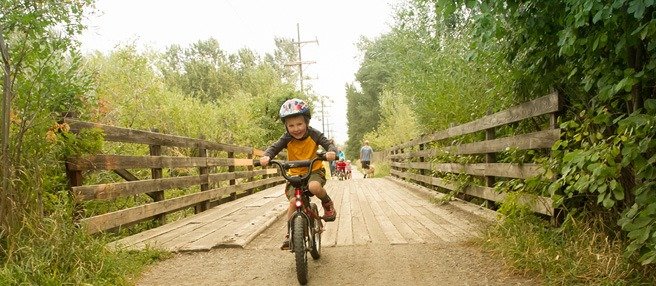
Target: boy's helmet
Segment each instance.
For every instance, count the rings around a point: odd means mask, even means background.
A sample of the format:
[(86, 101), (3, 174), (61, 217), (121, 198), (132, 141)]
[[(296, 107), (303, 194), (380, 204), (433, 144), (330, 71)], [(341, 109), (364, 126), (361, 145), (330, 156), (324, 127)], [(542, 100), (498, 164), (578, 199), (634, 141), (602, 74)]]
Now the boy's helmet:
[(294, 98), (288, 100), (283, 103), (280, 109), (279, 113), (280, 119), (284, 121), (285, 118), (292, 116), (298, 115), (302, 115), (309, 120), (311, 116), (309, 105), (304, 101), (300, 99)]

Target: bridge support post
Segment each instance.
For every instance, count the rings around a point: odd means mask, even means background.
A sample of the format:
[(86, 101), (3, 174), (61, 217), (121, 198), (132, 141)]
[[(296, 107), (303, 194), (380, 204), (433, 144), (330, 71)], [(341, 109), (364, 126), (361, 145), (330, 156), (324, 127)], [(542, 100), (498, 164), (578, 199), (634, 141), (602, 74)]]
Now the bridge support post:
[[(162, 152), (162, 148), (161, 145), (149, 145), (150, 156), (161, 156)], [(151, 179), (160, 179), (163, 177), (162, 168), (151, 168)], [(156, 191), (158, 192), (153, 192), (148, 195), (156, 202), (164, 200), (164, 191)], [(154, 220), (158, 222), (158, 224), (162, 225), (166, 223), (166, 214), (160, 214), (155, 216)], [(152, 132), (158, 132), (158, 129), (151, 129)]]
[[(228, 172), (233, 173), (235, 172), (235, 168), (234, 163), (232, 165), (228, 166)], [(230, 200), (236, 200), (237, 196), (237, 194), (236, 192), (232, 192), (231, 194), (230, 192)], [(228, 158), (233, 159), (235, 158), (234, 153), (235, 152), (228, 152)], [(231, 179), (229, 182), (229, 185), (232, 186), (236, 184), (236, 180), (235, 179)]]
[[(491, 140), (495, 139), (496, 135), (495, 134), (495, 127), (488, 129), (485, 130), (485, 140)], [(490, 188), (494, 187), (496, 181), (494, 176), (485, 176), (485, 185)], [(495, 153), (486, 153), (485, 156), (485, 162), (489, 164), (490, 163), (494, 163), (496, 162), (496, 158)], [(494, 207), (490, 207), (490, 204), (494, 204), (494, 202), (489, 200), (486, 200), (486, 204), (488, 205), (488, 208), (495, 209), (494, 205), (491, 205)], [(492, 110), (488, 110), (486, 114), (490, 115), (493, 113)]]
[[(199, 169), (199, 177), (204, 178), (204, 182), (200, 184), (200, 191), (203, 192), (209, 190), (209, 168), (206, 166), (200, 166)], [(194, 207), (195, 214), (208, 210), (210, 207), (210, 201), (205, 201), (198, 204)], [(198, 147), (198, 157), (207, 157), (207, 148)], [(200, 137), (204, 140), (204, 135)]]
[[(491, 140), (495, 139), (495, 128), (492, 128), (485, 130), (485, 140)], [(493, 176), (485, 176), (485, 182), (487, 187), (494, 187), (495, 181), (495, 177)], [(495, 153), (486, 153), (485, 158), (485, 162), (488, 163), (493, 163), (497, 160), (496, 159)]]
[[(248, 195), (250, 195), (254, 193), (254, 189), (250, 188), (247, 192)], [(253, 166), (247, 166), (247, 170), (251, 172), (253, 172), (254, 168)], [(252, 158), (254, 157), (252, 153), (249, 153), (247, 156), (248, 159), (250, 160), (254, 159)], [(246, 181), (253, 181), (253, 177), (251, 177), (251, 178)]]
[[(68, 178), (69, 188), (69, 193), (71, 189), (72, 191), (72, 187), (80, 186), (83, 184), (83, 180), (82, 171), (74, 170), (70, 167), (70, 163), (66, 161), (65, 167), (66, 165), (66, 173)], [(73, 210), (73, 219), (76, 223), (82, 218), (84, 214), (84, 210), (74, 197), (73, 198), (74, 203)], [(73, 196), (72, 192), (70, 196)]]
[[(419, 144), (419, 151), (422, 151), (426, 149), (425, 144)], [(426, 170), (424, 169), (420, 169), (420, 174), (423, 176), (427, 175), (426, 174)], [(425, 161), (425, 157), (421, 156), (420, 158), (419, 156), (419, 162), (424, 163)], [(422, 182), (420, 182), (421, 185), (425, 187), (429, 187), (430, 189), (430, 185), (426, 183)]]

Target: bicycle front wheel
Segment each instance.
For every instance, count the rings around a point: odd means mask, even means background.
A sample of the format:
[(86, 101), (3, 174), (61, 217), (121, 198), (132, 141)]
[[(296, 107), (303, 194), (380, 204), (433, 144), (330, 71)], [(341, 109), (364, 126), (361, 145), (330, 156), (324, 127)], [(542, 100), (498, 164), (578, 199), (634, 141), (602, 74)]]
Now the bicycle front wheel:
[(296, 268), (297, 278), (300, 284), (303, 285), (307, 284), (308, 269), (307, 265), (308, 261), (307, 256), (306, 245), (307, 245), (305, 233), (306, 227), (306, 221), (301, 215), (297, 215), (299, 216), (294, 217), (293, 224), (293, 251), (295, 255), (296, 263)]

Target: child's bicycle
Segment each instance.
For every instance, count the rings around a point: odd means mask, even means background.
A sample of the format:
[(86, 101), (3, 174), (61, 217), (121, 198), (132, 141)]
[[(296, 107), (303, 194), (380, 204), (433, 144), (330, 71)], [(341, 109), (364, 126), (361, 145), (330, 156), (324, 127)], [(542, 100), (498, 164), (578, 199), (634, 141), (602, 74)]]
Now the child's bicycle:
[(340, 180), (345, 180), (346, 178), (346, 174), (345, 170), (337, 170), (336, 173), (337, 178)]
[[(310, 202), (310, 197), (314, 195), (308, 190), (308, 180), (311, 173), (311, 167), (315, 161), (321, 160), (325, 160), (325, 153), (322, 153), (312, 160), (290, 161), (274, 160), (270, 160), (269, 163), (277, 166), (281, 175), (294, 187), (295, 204), (296, 210), (290, 218), (288, 222), (288, 230), (290, 242), (290, 251), (295, 254), (297, 279), (301, 285), (307, 284), (307, 276), (308, 272), (307, 263), (307, 252), (309, 252), (314, 260), (319, 259), (321, 254), (321, 234), (323, 231), (323, 224), (316, 204)], [(288, 169), (296, 167), (308, 167), (308, 173), (296, 176), (291, 176), (287, 174)], [(260, 166), (260, 162), (257, 159), (253, 161), (254, 166)]]

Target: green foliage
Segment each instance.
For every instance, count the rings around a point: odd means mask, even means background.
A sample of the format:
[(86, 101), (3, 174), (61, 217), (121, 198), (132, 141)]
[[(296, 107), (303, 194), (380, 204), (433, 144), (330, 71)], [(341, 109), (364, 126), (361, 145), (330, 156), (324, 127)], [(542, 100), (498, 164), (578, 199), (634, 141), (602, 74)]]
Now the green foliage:
[(60, 129), (67, 127), (61, 127), (65, 124), (57, 124), (57, 136), (54, 143), (57, 143), (61, 149), (61, 150), (57, 152), (61, 154), (62, 158), (77, 157), (92, 154), (98, 154), (102, 149), (104, 141), (104, 134), (102, 130), (97, 128), (89, 129), (83, 129), (77, 134)]
[(9, 173), (1, 174), (9, 180), (9, 186), (0, 198), (0, 233), (10, 235), (21, 226), (21, 222), (25, 216), (36, 216), (53, 211), (47, 199), (66, 186), (60, 156), (57, 149), (50, 148), (50, 144), (46, 139), (48, 131), (61, 112), (78, 111), (88, 102), (94, 100), (87, 93), (90, 83), (90, 77), (84, 73), (80, 73), (81, 63), (73, 38), (84, 28), (81, 23), (84, 13), (92, 7), (91, 1), (10, 1), (0, 1), (0, 32), (5, 41), (8, 57), (2, 63), (9, 69), (10, 87), (3, 84), (2, 89), (10, 91), (9, 110), (2, 111), (10, 113), (9, 139), (7, 156)]
[[(396, 94), (392, 94), (384, 91), (380, 99), (380, 107), (381, 105), (380, 116), (381, 120), (378, 126), (375, 130), (364, 135), (364, 139), (369, 140), (370, 144), (374, 150), (382, 150), (413, 139), (420, 135), (419, 130), (420, 125), (412, 108), (402, 97)], [(394, 134), (394, 136), (389, 136), (389, 134)]]
[[(136, 252), (110, 251), (104, 246), (108, 239), (104, 237), (92, 237), (79, 228), (72, 225), (72, 218), (65, 213), (71, 213), (71, 207), (59, 204), (57, 211), (44, 219), (31, 219), (26, 217), (22, 222), (20, 229), (3, 238), (3, 248), (7, 250), (6, 255), (0, 256), (0, 284), (5, 285), (133, 285), (133, 280), (146, 265), (167, 258), (169, 254), (151, 250)], [(66, 193), (60, 193), (60, 203), (67, 202)]]
[[(125, 47), (105, 56), (98, 53), (89, 59), (89, 66), (97, 75), (98, 85), (95, 91), (101, 104), (98, 108), (91, 110), (90, 116), (93, 120), (112, 125), (129, 127), (142, 130), (156, 129), (160, 132), (192, 137), (201, 137), (218, 142), (266, 147), (266, 143), (281, 134), (273, 131), (280, 130), (277, 115), (277, 109), (270, 106), (280, 106), (276, 101), (282, 94), (287, 95), (285, 87), (275, 88), (264, 94), (252, 94), (240, 89), (232, 90), (211, 102), (205, 102), (192, 94), (188, 94), (174, 86), (168, 86), (164, 79), (160, 78), (152, 68), (153, 56), (138, 54), (133, 47)], [(155, 118), (152, 114), (159, 114)]]
[[(447, 23), (452, 20), (459, 26), (471, 25), (475, 36), (470, 42), (475, 48), (475, 57), (493, 47), (499, 47), (506, 63), (512, 68), (514, 97), (527, 99), (556, 89), (563, 98), (565, 110), (561, 117), (564, 136), (554, 147), (549, 169), (558, 176), (549, 189), (550, 193), (568, 210), (604, 214), (605, 219), (614, 219), (622, 227), (630, 244), (626, 252), (646, 264), (656, 262), (654, 219), (655, 196), (652, 191), (654, 183), (653, 155), (656, 151), (652, 139), (656, 133), (653, 127), (654, 92), (653, 83), (656, 78), (656, 57), (653, 52), (656, 47), (656, 21), (653, 17), (656, 3), (642, 0), (628, 1), (621, 0), (605, 3), (593, 0), (531, 1), (509, 1), (494, 0), (481, 2), (471, 1), (419, 1), (433, 4), (438, 15)], [(612, 226), (604, 231), (614, 231)]]
[(573, 214), (559, 227), (554, 228), (520, 204), (511, 203), (519, 198), (512, 195), (507, 202), (498, 210), (505, 215), (503, 221), (489, 230), (484, 236), (480, 243), (503, 261), (518, 271), (533, 276), (537, 274), (545, 285), (650, 285), (656, 279), (653, 265), (647, 266), (635, 265), (629, 258), (621, 256), (622, 243), (607, 234), (606, 226), (586, 223), (600, 221), (598, 218), (584, 218), (577, 214)]
[[(635, 173), (636, 187), (632, 190), (633, 204), (623, 211), (622, 217), (618, 222), (627, 235), (631, 243), (627, 248), (628, 254), (639, 254), (639, 260), (644, 264), (656, 263), (656, 152), (656, 142), (654, 138), (656, 134), (656, 109), (648, 107), (648, 114), (634, 114), (620, 121), (618, 132), (623, 143), (621, 164), (626, 168), (631, 168)], [(645, 106), (653, 104), (654, 99), (650, 99)]]
[[(365, 57), (355, 78), (360, 84), (361, 92), (351, 85), (347, 86), (349, 134), (347, 154), (356, 154), (364, 137), (381, 143), (383, 148), (398, 137), (386, 134), (391, 126), (401, 127), (400, 123), (404, 121), (413, 134), (403, 134), (410, 136), (445, 129), (456, 123), (462, 123), (485, 114), (491, 110), (499, 110), (513, 102), (507, 87), (513, 76), (509, 65), (499, 59), (503, 54), (498, 51), (498, 46), (490, 45), (475, 56), (468, 47), (473, 38), (470, 25), (455, 24), (455, 19), (445, 18), (435, 13), (434, 6), (430, 1), (410, 1), (397, 10), (397, 22), (391, 32), (373, 40), (364, 39), (358, 44)], [(385, 93), (396, 96), (394, 104), (399, 104), (397, 110), (384, 111)], [(390, 126), (393, 117), (395, 125)], [(404, 111), (405, 106), (412, 108)]]

